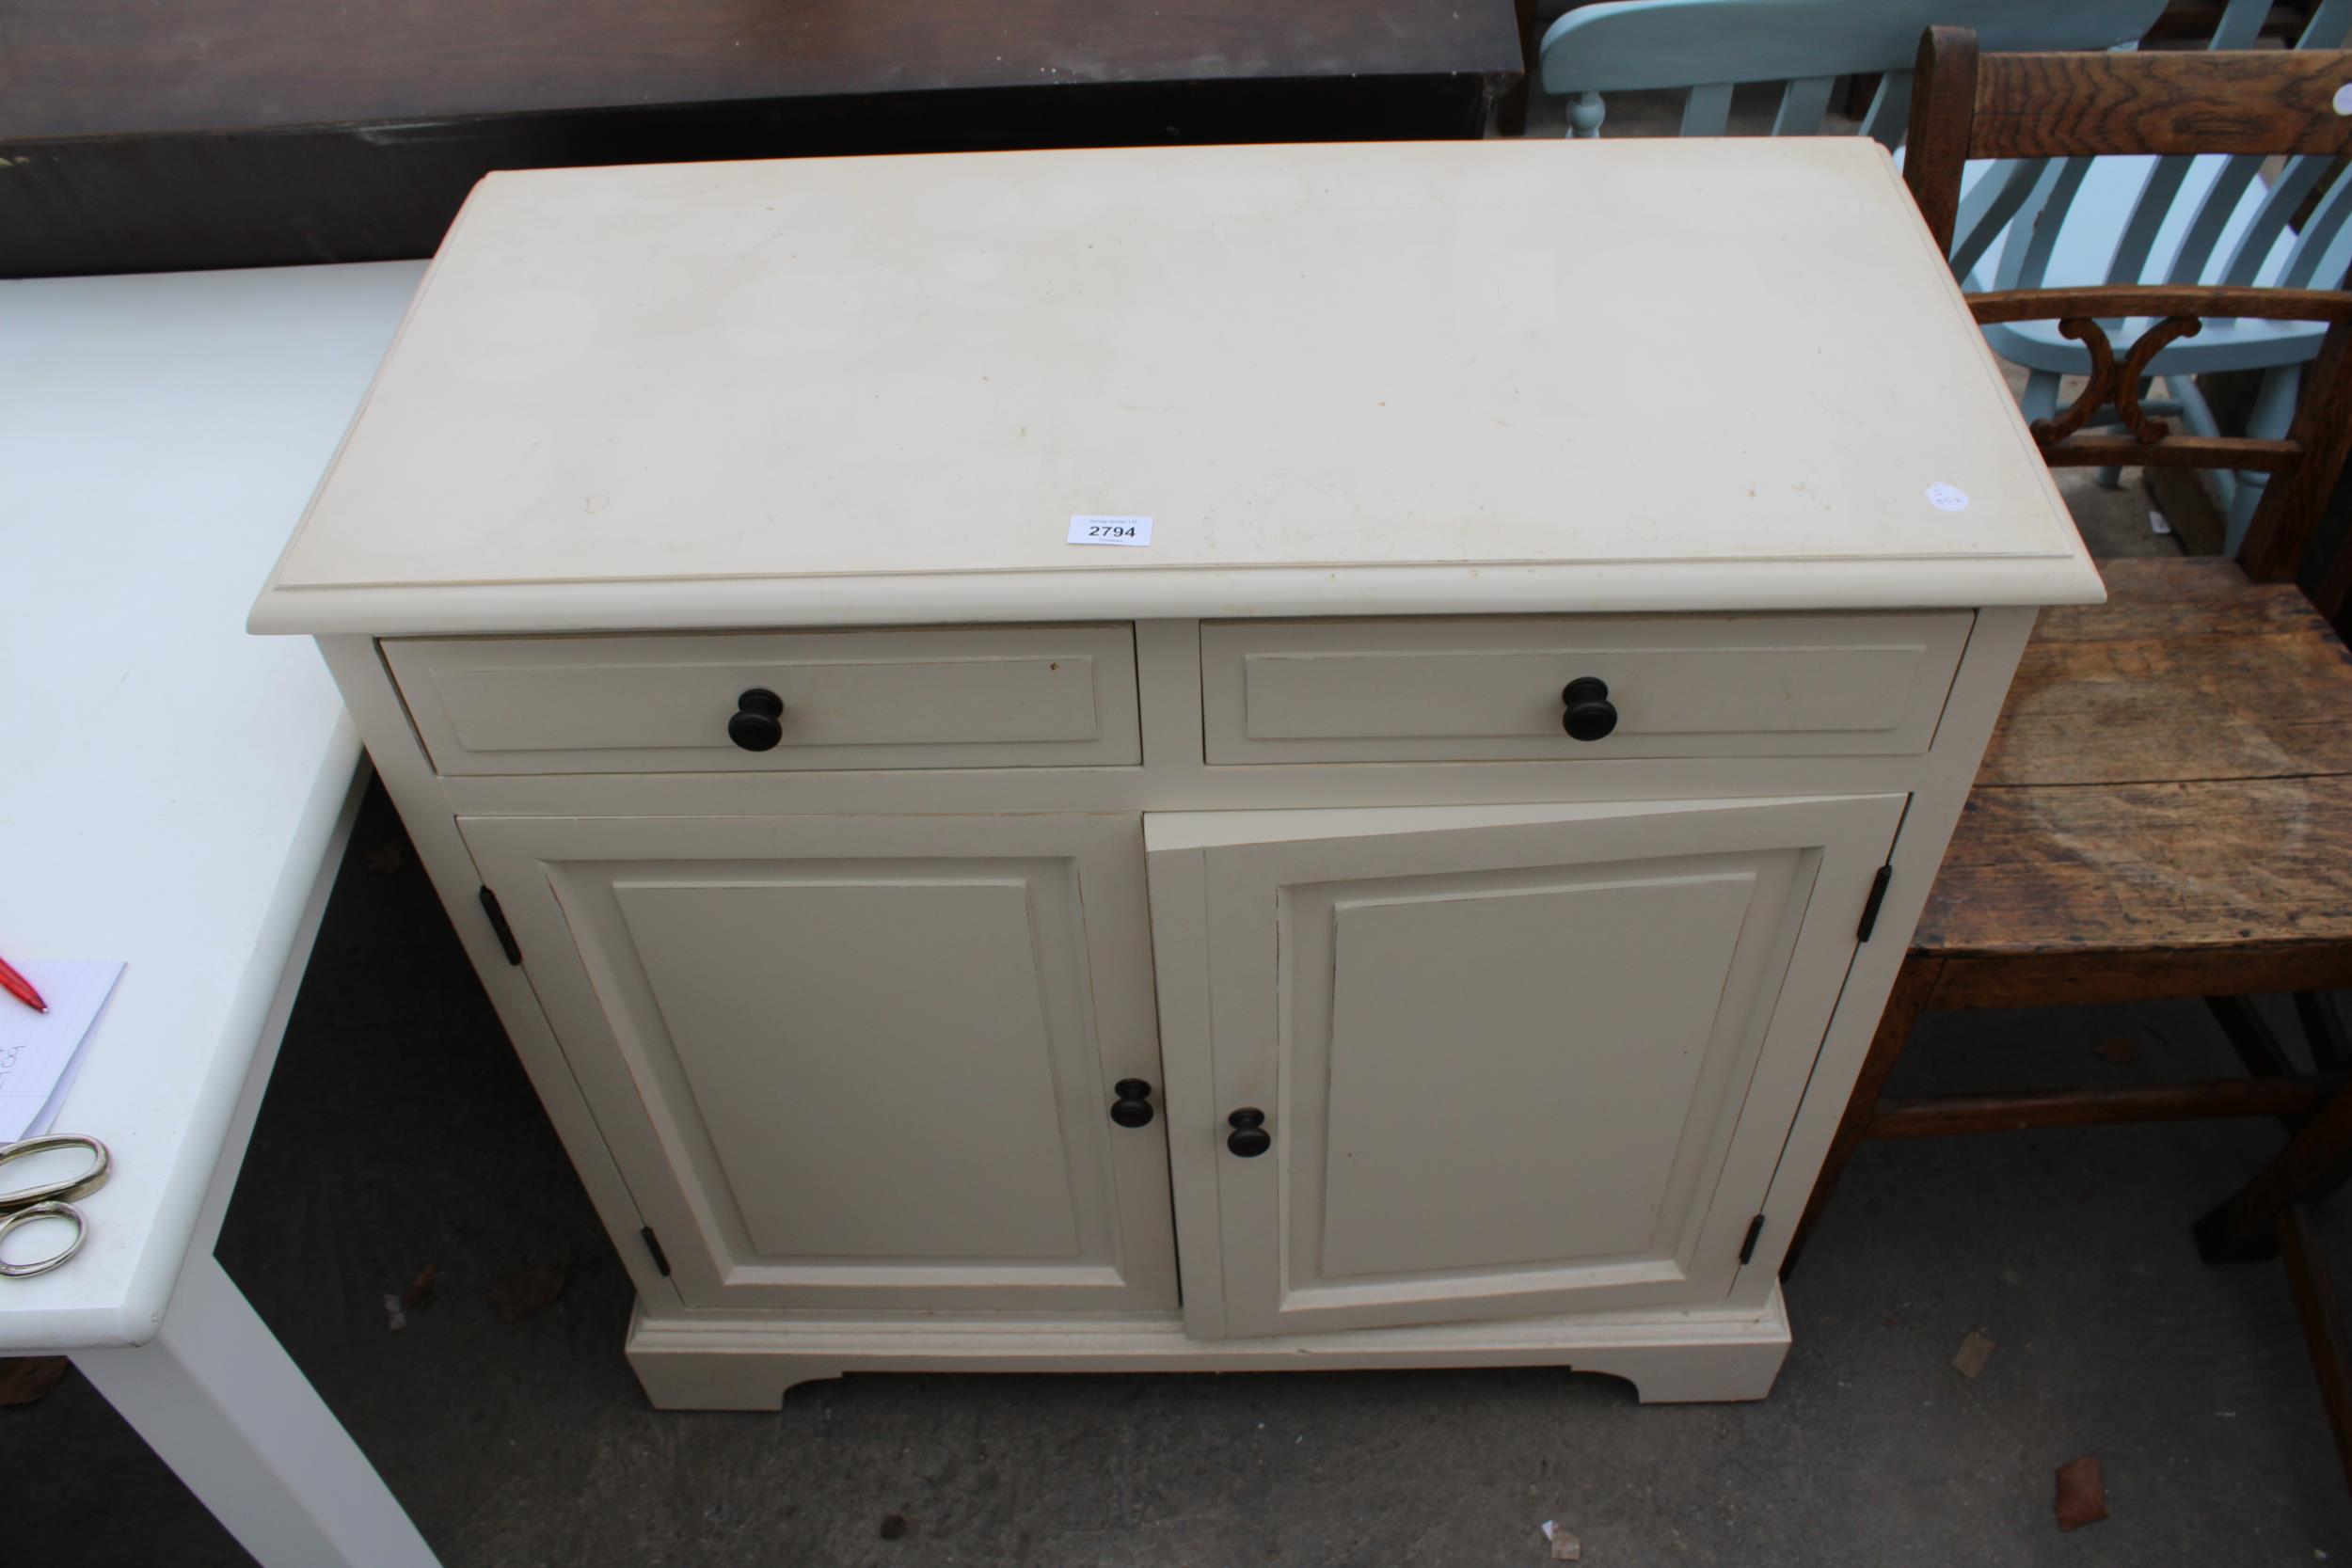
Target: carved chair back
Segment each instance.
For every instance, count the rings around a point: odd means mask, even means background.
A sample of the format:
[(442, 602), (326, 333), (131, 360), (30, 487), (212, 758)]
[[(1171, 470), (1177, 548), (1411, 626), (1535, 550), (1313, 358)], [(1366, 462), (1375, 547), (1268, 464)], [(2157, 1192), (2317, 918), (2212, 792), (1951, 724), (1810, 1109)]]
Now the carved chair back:
[(1975, 28), (1989, 50), (2099, 50), (2136, 40), (2158, 19), (2164, 0), (1604, 0), (1567, 11), (1546, 31), (1540, 46), (1540, 80), (1548, 93), (1569, 96), (1570, 135), (1597, 137), (1604, 116), (1606, 92), (1685, 88), (1681, 135), (1724, 135), (1736, 85), (1784, 83), (1772, 134), (1820, 135), (1837, 78), (1883, 73), (1860, 130), (1894, 148), (1903, 132), (1913, 82), (1909, 69), (1921, 29), (1932, 24), (1961, 24)]
[[(2253, 286), (2283, 233), (2296, 236), (2276, 284), (2301, 288), (2341, 277), (2352, 254), (2352, 179), (2338, 179), (2322, 198), (2320, 184), (2341, 169), (2336, 160), (2323, 156), (2296, 156), (2270, 182), (2249, 217), (2239, 222), (2239, 210), (2265, 163), (2259, 155), (2232, 156), (2207, 178), (2191, 182), (2193, 154), (2162, 157), (2150, 170), (2115, 235), (2106, 272), (2106, 282), (2200, 282), (2221, 245), (2230, 247), (2217, 282)], [(1965, 277), (2006, 234), (1989, 279), (1998, 289), (2039, 287), (2045, 279), (2063, 223), (2092, 167), (2090, 156), (2006, 161), (1964, 195), (1950, 248), (1955, 270)], [(2280, 8), (2270, 0), (2227, 0), (2207, 47), (2227, 53), (2252, 49)], [(2337, 50), (2352, 31), (2352, 0), (2319, 0), (2292, 41), (2298, 50)], [(1986, 54), (2019, 49), (1979, 30), (1979, 48)], [(2247, 367), (2275, 363), (2276, 355), (2247, 355)], [(1937, 24), (1963, 23), (1964, 19), (1946, 16)], [(2242, 368), (2213, 362), (2198, 369)]]
[[(2031, 423), (2036, 441), (2051, 465), (2221, 467), (2271, 474), (2237, 557), (2256, 581), (2294, 578), (2352, 441), (2352, 293), (2341, 290), (2179, 282), (1995, 291), (1968, 297), (1979, 325), (2054, 319), (2091, 355), (2090, 384), (2069, 408)], [(1967, 159), (2071, 159), (2108, 153), (2342, 160), (2352, 146), (2352, 51), (1981, 54), (1967, 28), (1930, 27), (1918, 46), (1904, 176), (1939, 247), (1950, 252)], [(2143, 370), (2165, 344), (2201, 331), (2204, 321), (2241, 319), (2324, 323), (2325, 336), (2284, 439), (2179, 435), (2139, 406)], [(2338, 622), (2352, 584), (2352, 548), (2332, 562), (2312, 598), (2326, 617)], [(2101, 408), (2111, 404), (2123, 420), (2122, 435), (2080, 434)]]
[[(1951, 261), (1972, 292), (2097, 283), (2199, 283), (2308, 287), (2342, 277), (2352, 252), (2352, 185), (2341, 160), (2305, 154), (2271, 171), (2262, 157), (2210, 152), (2189, 155), (2005, 159), (1972, 168), (1953, 236)], [(2167, 396), (2161, 405), (2198, 434), (2218, 435), (2225, 418), (2208, 401), (2202, 377), (2217, 372), (2260, 372), (2251, 404), (2231, 415), (2251, 435), (2276, 439), (2292, 419), (2302, 369), (2321, 346), (2324, 324), (2248, 319), (2214, 323), (2191, 340), (2176, 340), (2141, 364), (2143, 401), (2149, 377), (2162, 376)], [(2225, 0), (2211, 26), (2207, 48), (2246, 51), (2271, 35), (2300, 51), (2340, 49), (2352, 30), (2352, 0)], [(1993, 325), (1986, 334), (1998, 355), (2029, 372), (2022, 398), (2030, 418), (2053, 415), (2065, 375), (2092, 373), (2094, 367), (2083, 347), (2039, 322)], [(2265, 476), (2252, 471), (2207, 470), (2205, 493), (2217, 505), (2228, 541), (2239, 540), (2259, 502)], [(2186, 40), (2203, 16), (2169, 11), (2169, 36)], [(2099, 482), (2112, 489), (2121, 472), (2103, 467)], [(2004, 47), (1980, 36), (1986, 52)]]

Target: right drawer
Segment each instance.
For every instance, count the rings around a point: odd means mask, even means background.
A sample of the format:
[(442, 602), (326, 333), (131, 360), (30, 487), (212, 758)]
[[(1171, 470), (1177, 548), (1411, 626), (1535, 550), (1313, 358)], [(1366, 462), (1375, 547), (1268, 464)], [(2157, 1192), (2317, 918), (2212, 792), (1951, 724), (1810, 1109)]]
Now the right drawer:
[[(1974, 617), (1960, 611), (1897, 614), (1208, 621), (1201, 627), (1205, 759), (1212, 764), (1585, 759), (1692, 756), (1907, 754), (1928, 750)], [(1580, 679), (1601, 683), (1615, 721), (1603, 737), (1581, 741), (1566, 733), (1565, 690)], [(1585, 687), (1584, 728), (1600, 718)]]

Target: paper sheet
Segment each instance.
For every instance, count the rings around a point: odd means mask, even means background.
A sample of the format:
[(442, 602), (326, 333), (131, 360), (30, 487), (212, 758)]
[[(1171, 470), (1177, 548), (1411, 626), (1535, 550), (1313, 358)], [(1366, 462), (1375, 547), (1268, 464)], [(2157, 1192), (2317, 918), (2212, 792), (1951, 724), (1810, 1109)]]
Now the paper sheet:
[(39, 990), (51, 1010), (41, 1014), (0, 990), (0, 1143), (49, 1132), (82, 1062), (96, 1022), (125, 967), (117, 960), (20, 960), (13, 965)]

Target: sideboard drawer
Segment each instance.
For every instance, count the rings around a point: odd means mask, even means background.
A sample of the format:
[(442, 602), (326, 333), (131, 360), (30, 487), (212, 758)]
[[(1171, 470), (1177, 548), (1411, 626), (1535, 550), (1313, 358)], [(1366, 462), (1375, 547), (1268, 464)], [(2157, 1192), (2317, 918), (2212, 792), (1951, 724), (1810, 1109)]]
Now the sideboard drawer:
[[(1116, 624), (834, 632), (386, 641), (385, 655), (435, 766), (444, 774), (931, 768), (1137, 765), (1140, 755), (1133, 627)], [(766, 750), (747, 749), (729, 736), (745, 693), (769, 692), (778, 704)], [(752, 721), (746, 737), (758, 743), (762, 722)]]
[[(1205, 759), (1212, 764), (1580, 759), (1696, 756), (1922, 753), (1928, 750), (1973, 619), (1967, 611), (1903, 614), (1263, 621), (1207, 622), (1201, 627)], [(1606, 689), (1588, 689), (1587, 722), (1613, 726), (1597, 739), (1578, 739), (1565, 730), (1566, 688), (1584, 678)]]

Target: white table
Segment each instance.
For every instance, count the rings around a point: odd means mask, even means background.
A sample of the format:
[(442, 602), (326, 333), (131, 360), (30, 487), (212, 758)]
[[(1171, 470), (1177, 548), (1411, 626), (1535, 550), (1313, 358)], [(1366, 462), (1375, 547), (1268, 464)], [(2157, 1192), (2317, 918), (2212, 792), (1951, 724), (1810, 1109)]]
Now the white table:
[(245, 634), (248, 602), (342, 433), (414, 289), (419, 262), (0, 283), (0, 955), (128, 960), (57, 1129), (103, 1138), (117, 1157), (110, 1184), (81, 1203), (90, 1232), (81, 1255), (50, 1275), (0, 1282), (0, 1355), (65, 1352), (258, 1560), (271, 1568), (434, 1564), (432, 1554), (373, 1470), (216, 1262), (213, 1247), (365, 778), (360, 749), (332, 683), (311, 646)]

